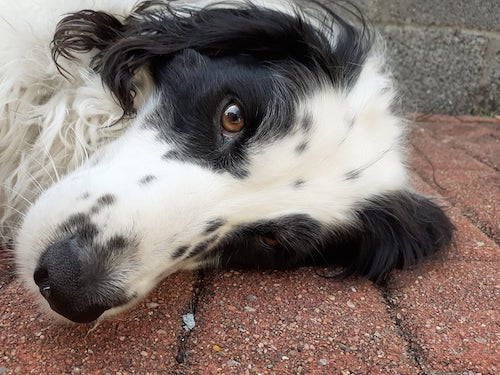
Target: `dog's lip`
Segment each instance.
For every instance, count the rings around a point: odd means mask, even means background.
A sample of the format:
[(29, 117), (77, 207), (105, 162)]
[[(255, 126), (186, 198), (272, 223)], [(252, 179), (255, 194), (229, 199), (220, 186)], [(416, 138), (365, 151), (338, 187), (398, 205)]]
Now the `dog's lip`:
[(116, 315), (121, 312), (127, 310), (139, 300), (136, 296), (134, 297), (122, 302), (122, 303), (111, 306), (97, 306), (95, 313), (91, 314), (82, 315), (78, 314), (73, 316), (69, 316), (62, 311), (59, 311), (51, 305), (51, 309), (60, 315), (74, 323), (83, 324), (89, 324), (99, 322), (105, 320), (110, 317)]
[[(136, 292), (131, 297), (121, 298), (114, 302), (109, 304), (93, 304), (84, 311), (80, 311), (77, 309), (71, 309), (71, 305), (53, 303), (49, 298), (47, 301), (52, 310), (66, 319), (74, 323), (80, 323), (87, 324), (102, 320), (107, 316), (114, 315), (119, 312), (125, 310), (132, 305), (138, 300)], [(116, 313), (108, 313), (114, 309)]]
[(87, 312), (71, 311), (54, 305), (49, 302), (50, 308), (60, 315), (69, 320), (75, 323), (91, 323), (95, 321), (102, 316), (104, 312), (110, 309), (111, 307), (100, 305), (96, 305), (92, 306), (92, 312)]
[(107, 307), (103, 307), (101, 311), (97, 313), (93, 314), (89, 316), (85, 316), (85, 315), (80, 318), (72, 318), (71, 320), (77, 323), (91, 323), (95, 321), (108, 309)]

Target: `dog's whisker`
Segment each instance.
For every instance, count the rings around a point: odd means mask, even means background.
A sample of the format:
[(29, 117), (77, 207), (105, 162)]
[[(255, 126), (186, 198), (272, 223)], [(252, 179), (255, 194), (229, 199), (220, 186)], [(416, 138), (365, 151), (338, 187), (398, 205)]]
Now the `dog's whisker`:
[(28, 190), (33, 196), (37, 196), (44, 192), (46, 190), (41, 184), (37, 178), (31, 173), (29, 171), (25, 170), (25, 173), (27, 177), (31, 180), (37, 189), (37, 191), (36, 192), (32, 190)]
[[(46, 165), (43, 161), (45, 159), (39, 157), (38, 155), (28, 155), (36, 166), (40, 167), (39, 171), (43, 172), (45, 176), (49, 178), (51, 184), (55, 184), (57, 179), (58, 178), (54, 179), (54, 177), (50, 172)], [(37, 184), (39, 184), (39, 179), (36, 178), (36, 177), (26, 170), (25, 171), (26, 175), (34, 182), (36, 181)], [(47, 150), (45, 146), (44, 148), (45, 152), (44, 153), (47, 158), (50, 155)], [(49, 164), (51, 164), (50, 159), (47, 160), (49, 160)], [(54, 168), (55, 166), (56, 165), (52, 166)]]
[[(27, 198), (27, 197), (17, 190), (12, 188), (8, 185), (6, 184), (2, 184), (2, 188), (12, 192), (14, 195), (19, 197), (24, 201), (27, 203), (28, 207), (32, 205), (33, 203), (33, 201)], [(30, 192), (29, 189), (28, 192)]]
[(17, 213), (18, 215), (19, 213), (19, 216), (24, 218), (26, 215), (26, 214), (15, 207), (7, 204), (4, 204), (3, 207), (7, 208)]
[[(60, 176), (57, 168), (56, 163), (52, 155), (48, 149), (46, 148), (45, 147), (46, 154), (47, 160), (48, 158), (48, 163), (54, 173), (53, 175), (48, 171), (49, 170), (44, 169), (47, 173), (51, 179), (53, 183), (59, 182), (60, 180)], [(55, 175), (55, 182), (52, 176)]]

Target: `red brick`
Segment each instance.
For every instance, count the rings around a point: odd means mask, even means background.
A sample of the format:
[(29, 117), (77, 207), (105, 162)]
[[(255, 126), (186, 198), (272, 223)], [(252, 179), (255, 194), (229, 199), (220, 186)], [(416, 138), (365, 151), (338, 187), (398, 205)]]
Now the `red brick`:
[(31, 374), (80, 374), (151, 373), (168, 373), (177, 366), (175, 359), (178, 348), (177, 340), (182, 326), (181, 316), (190, 310), (194, 275), (189, 273), (180, 273), (166, 279), (152, 294), (148, 299), (127, 313), (120, 316), (103, 322), (91, 333), (89, 325), (70, 325), (57, 323), (40, 312), (30, 296), (28, 297), (17, 280), (1, 291), (0, 320), (0, 366), (5, 367), (8, 373)]
[(14, 255), (13, 256), (12, 250), (0, 247), (0, 291), (5, 287), (14, 279), (15, 273), (15, 268), (13, 259)]
[(431, 114), (413, 113), (406, 116), (408, 119), (414, 122), (425, 123), (432, 123), (445, 124), (458, 125), (466, 123), (478, 125), (479, 124), (491, 124), (500, 125), (500, 118), (496, 117), (482, 117), (465, 115), (461, 115), (451, 116), (449, 115)]
[(461, 150), (478, 161), (498, 171), (500, 167), (500, 120), (496, 123), (482, 123), (470, 122), (450, 123), (419, 123), (418, 126), (422, 128), (434, 138), (455, 149)]
[(498, 282), (500, 273), (497, 263), (477, 262), (449, 262), (445, 264), (428, 264), (423, 268), (410, 272), (399, 272), (390, 286), (391, 298), (398, 319), (415, 352), (419, 353), (424, 369), (427, 373), (461, 373), (468, 371), (484, 374), (497, 374), (500, 369), (497, 364), (500, 353), (497, 327), (500, 322), (499, 299), (500, 291)]
[(455, 245), (450, 248), (447, 254), (447, 259), (469, 261), (500, 261), (500, 247), (477, 227), (474, 224), (470, 219), (463, 215), (462, 211), (446, 202), (446, 200), (428, 184), (421, 179), (418, 175), (412, 174), (412, 184), (419, 192), (432, 198), (443, 207), (455, 226), (456, 227), (455, 238)]
[(407, 352), (406, 344), (388, 313), (380, 292), (369, 281), (356, 279), (338, 282), (317, 275), (317, 270), (303, 269), (292, 272), (235, 272), (215, 273), (209, 278), (196, 314), (198, 324), (191, 337), (190, 349), (187, 354), (188, 374), (255, 374), (332, 374), (347, 371), (358, 374), (375, 373), (410, 374), (418, 373), (417, 367)]
[(411, 163), (416, 169), (418, 174), (473, 220), (475, 224), (497, 242), (500, 241), (500, 208), (497, 202), (500, 195), (499, 172), (468, 155), (463, 150), (458, 150), (444, 143), (442, 139), (434, 139), (425, 128), (421, 128), (413, 134), (412, 141), (415, 147)]

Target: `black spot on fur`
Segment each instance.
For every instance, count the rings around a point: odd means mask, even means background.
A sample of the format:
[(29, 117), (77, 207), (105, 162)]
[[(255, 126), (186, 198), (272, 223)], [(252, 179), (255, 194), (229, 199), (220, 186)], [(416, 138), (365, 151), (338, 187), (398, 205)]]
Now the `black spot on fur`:
[(205, 229), (204, 234), (210, 234), (214, 232), (221, 227), (226, 223), (226, 220), (219, 218), (208, 222)]
[(90, 217), (82, 213), (78, 213), (70, 216), (62, 225), (69, 228), (75, 227), (79, 227), (90, 223)]
[(301, 127), (305, 133), (307, 133), (311, 130), (313, 122), (313, 118), (310, 113), (306, 113), (301, 120)]
[(189, 257), (191, 258), (196, 256), (200, 254), (206, 250), (209, 244), (207, 242), (203, 242), (194, 247), (194, 249), (189, 253)]
[(301, 179), (297, 180), (293, 183), (293, 188), (298, 189), (302, 187), (305, 183), (305, 181)]
[(102, 206), (107, 206), (112, 205), (115, 201), (115, 197), (111, 194), (106, 194), (97, 199), (97, 205)]
[(86, 199), (90, 198), (90, 193), (88, 192), (86, 192), (82, 194), (79, 199), (84, 200), (88, 200)]
[(177, 249), (174, 253), (173, 253), (171, 257), (174, 259), (180, 258), (181, 257), (186, 253), (189, 248), (189, 246), (182, 246), (178, 248)]
[(147, 175), (143, 177), (138, 181), (139, 185), (147, 185), (151, 183), (153, 181), (157, 179), (157, 177), (152, 175)]
[(64, 222), (60, 226), (57, 232), (59, 234), (63, 237), (73, 236), (77, 238), (79, 242), (88, 243), (92, 243), (99, 232), (98, 228), (95, 224), (91, 222), (90, 218), (87, 214), (79, 213), (71, 216)]
[(172, 160), (181, 161), (183, 160), (182, 154), (179, 151), (175, 150), (171, 150), (163, 154), (162, 159), (166, 161)]
[(346, 173), (344, 176), (345, 179), (348, 180), (354, 180), (360, 178), (362, 171), (357, 169)]
[(129, 245), (129, 241), (124, 236), (118, 235), (116, 235), (112, 237), (106, 242), (105, 249), (108, 251), (120, 250), (125, 248)]
[(191, 250), (189, 254), (189, 258), (192, 258), (206, 251), (210, 245), (211, 245), (218, 239), (218, 235), (215, 235), (197, 245)]
[(306, 142), (304, 141), (297, 145), (296, 149), (295, 147), (295, 152), (300, 155), (301, 154), (308, 148), (308, 142)]
[(96, 203), (91, 209), (91, 214), (98, 214), (104, 207), (112, 205), (115, 201), (115, 197), (111, 194), (106, 194), (97, 199)]

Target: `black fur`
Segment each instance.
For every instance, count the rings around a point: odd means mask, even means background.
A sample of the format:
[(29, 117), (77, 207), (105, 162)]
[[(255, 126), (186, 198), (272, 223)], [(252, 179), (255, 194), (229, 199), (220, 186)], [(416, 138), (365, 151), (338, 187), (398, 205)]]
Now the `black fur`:
[[(165, 159), (186, 160), (243, 178), (247, 175), (246, 160), (247, 146), (249, 142), (262, 142), (285, 133), (294, 123), (291, 102), (277, 102), (275, 83), (276, 79), (272, 79), (272, 71), (254, 64), (254, 59), (249, 57), (232, 57), (210, 58), (190, 49), (178, 54), (168, 62), (154, 68), (153, 75), (158, 87), (159, 104), (147, 117), (147, 123), (158, 130), (159, 137), (169, 143), (177, 145), (174, 154), (168, 153)], [(225, 137), (221, 131), (220, 120), (223, 108), (231, 102), (237, 102), (241, 107), (245, 115), (245, 127), (238, 135), (232, 138)], [(273, 116), (271, 124), (267, 114), (273, 108), (279, 115)], [(285, 97), (292, 97), (291, 92), (281, 91)]]
[(415, 193), (398, 191), (372, 198), (356, 210), (357, 225), (344, 233), (333, 233), (329, 241), (337, 256), (333, 258), (335, 262), (346, 267), (341, 276), (356, 275), (363, 275), (374, 281), (384, 280), (388, 273), (394, 268), (408, 268), (418, 264), (431, 255), (450, 246), (453, 238), (454, 227), (442, 209), (428, 198), (419, 195)]
[[(341, 277), (360, 275), (377, 282), (383, 281), (393, 268), (408, 268), (416, 265), (435, 252), (449, 247), (452, 241), (454, 227), (441, 208), (427, 198), (411, 192), (395, 192), (373, 198), (364, 203), (353, 212), (354, 221), (351, 226), (343, 228), (328, 228), (310, 217), (302, 215), (293, 215), (270, 222), (260, 222), (240, 228), (230, 235), (222, 245), (213, 251), (212, 257), (219, 258), (223, 266), (241, 268), (293, 268), (302, 266), (323, 265), (343, 266), (344, 270), (336, 276)], [(270, 247), (263, 242), (262, 237), (275, 238), (276, 246)]]
[[(58, 57), (74, 58), (75, 54), (97, 50), (92, 62), (93, 68), (101, 74), (103, 80), (119, 101), (127, 115), (134, 112), (134, 75), (141, 68), (145, 67), (154, 70), (181, 52), (190, 49), (210, 58), (249, 56), (265, 65), (286, 61), (287, 65), (278, 69), (288, 77), (306, 76), (310, 79), (326, 79), (339, 86), (348, 86), (357, 76), (370, 48), (370, 32), (357, 8), (334, 4), (338, 11), (349, 15), (357, 25), (347, 22), (330, 7), (315, 1), (305, 1), (300, 8), (297, 4), (295, 16), (257, 7), (250, 3), (234, 9), (229, 2), (227, 8), (211, 7), (195, 11), (189, 8), (172, 7), (168, 1), (147, 1), (142, 4), (128, 17), (122, 21), (106, 13), (86, 10), (69, 15), (59, 23), (53, 41), (53, 56), (57, 63)], [(320, 31), (305, 20), (304, 13), (312, 14), (322, 26)], [(335, 48), (331, 44), (331, 40), (336, 40)]]
[(151, 183), (157, 179), (157, 177), (153, 175), (147, 175), (143, 177), (138, 181), (138, 184), (143, 186), (151, 184)]

